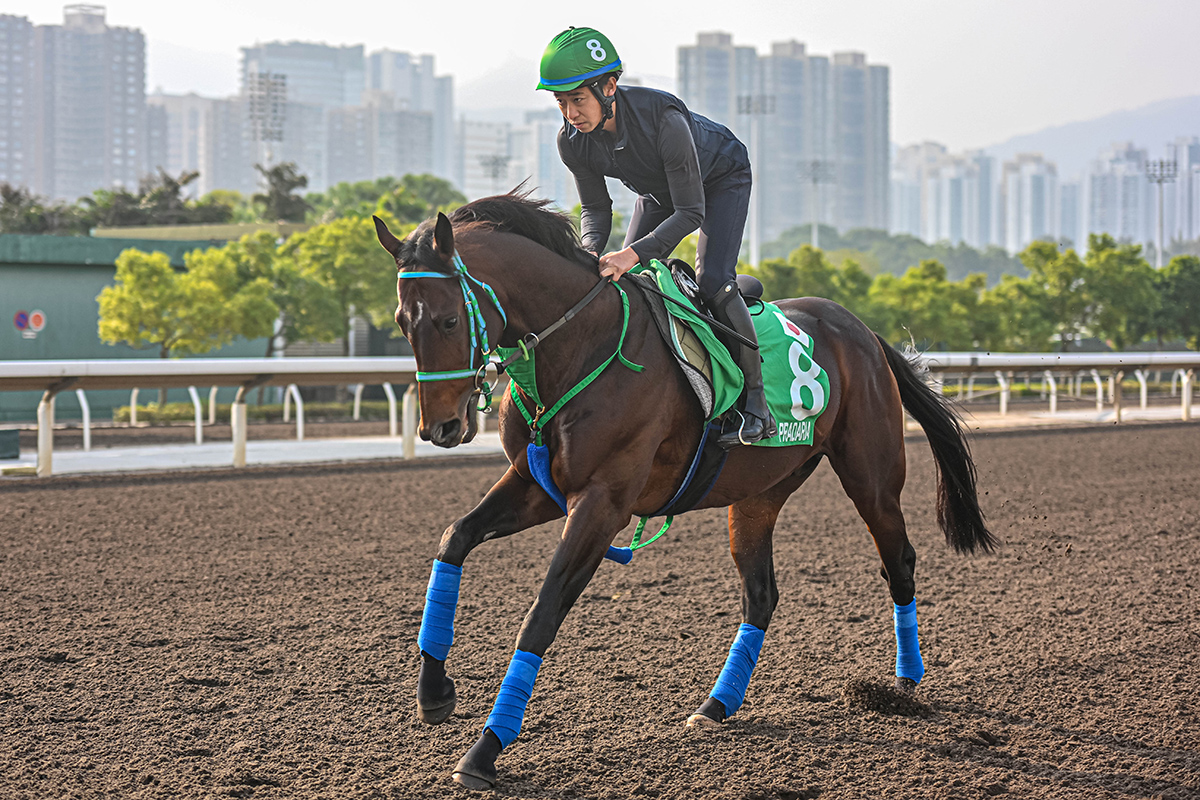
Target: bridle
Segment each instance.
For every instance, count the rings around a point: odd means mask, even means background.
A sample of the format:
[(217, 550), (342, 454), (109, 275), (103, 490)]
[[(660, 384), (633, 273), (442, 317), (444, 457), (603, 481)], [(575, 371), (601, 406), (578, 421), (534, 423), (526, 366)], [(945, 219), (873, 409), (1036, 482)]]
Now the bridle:
[(485, 378), (490, 356), (494, 348), (490, 345), (487, 324), (472, 284), (484, 292), (500, 314), (502, 327), (507, 327), (507, 316), (494, 291), (487, 283), (479, 280), (470, 274), (460, 256), (455, 252), (452, 259), (453, 272), (410, 270), (399, 270), (398, 278), (432, 278), (457, 279), (463, 294), (470, 337), (470, 355), (468, 368), (459, 370), (417, 371), (416, 376), (418, 383), (474, 378), (475, 384), (473, 395), (477, 401), (477, 410), (484, 410), (489, 406), (492, 398), (492, 388)]

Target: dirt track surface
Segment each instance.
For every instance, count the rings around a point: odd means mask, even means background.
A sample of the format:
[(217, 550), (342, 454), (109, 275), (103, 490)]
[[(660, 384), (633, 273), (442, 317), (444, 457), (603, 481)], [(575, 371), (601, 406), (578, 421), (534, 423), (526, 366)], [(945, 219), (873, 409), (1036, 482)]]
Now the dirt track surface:
[[(775, 539), (780, 602), (742, 710), (717, 733), (683, 728), (683, 721), (711, 689), (739, 622), (737, 585), (719, 511), (690, 513), (627, 567), (605, 562), (546, 655), (520, 739), (500, 757), (496, 796), (506, 798), (1088, 798), (1200, 797), (1200, 599), (1200, 425), (1180, 425), (978, 437), (975, 444), (984, 508), (1004, 547), (996, 556), (954, 556), (934, 528), (933, 465), (923, 442), (910, 442), (905, 509), (917, 554), (918, 604), (927, 675), (918, 692), (929, 713), (886, 702), (894, 652), (889, 601), (870, 539), (827, 465), (785, 507)], [(0, 797), (251, 798), (470, 797), (448, 779), (451, 768), (480, 733), (561, 527), (557, 523), (482, 547), (466, 565), (450, 668), (458, 684), (459, 708), (445, 725), (427, 728), (415, 717), (416, 637), (430, 565), (442, 529), (472, 506), (505, 466), (492, 459), (402, 466), (398, 463), (182, 475), (0, 481)]]

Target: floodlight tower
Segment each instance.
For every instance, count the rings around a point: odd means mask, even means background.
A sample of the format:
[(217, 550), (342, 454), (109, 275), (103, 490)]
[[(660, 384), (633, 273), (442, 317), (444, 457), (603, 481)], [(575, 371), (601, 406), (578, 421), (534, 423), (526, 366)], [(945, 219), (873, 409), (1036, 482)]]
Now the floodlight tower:
[[(758, 169), (759, 131), (759, 117), (775, 113), (776, 99), (774, 95), (765, 94), (739, 95), (737, 99), (738, 114), (750, 116), (750, 140), (749, 157), (753, 168)], [(757, 267), (760, 259), (760, 224), (759, 201), (760, 190), (752, 185), (749, 211), (750, 243), (750, 260), (752, 265)]]
[(1178, 174), (1177, 162), (1173, 160), (1155, 160), (1146, 162), (1145, 169), (1148, 180), (1157, 185), (1157, 231), (1156, 254), (1156, 268), (1162, 269), (1163, 264), (1164, 234), (1164, 184), (1174, 182)]
[(820, 189), (820, 184), (831, 184), (837, 181), (832, 162), (815, 159), (803, 164), (800, 171), (800, 176), (802, 180), (810, 181), (812, 185), (812, 247), (819, 250)]

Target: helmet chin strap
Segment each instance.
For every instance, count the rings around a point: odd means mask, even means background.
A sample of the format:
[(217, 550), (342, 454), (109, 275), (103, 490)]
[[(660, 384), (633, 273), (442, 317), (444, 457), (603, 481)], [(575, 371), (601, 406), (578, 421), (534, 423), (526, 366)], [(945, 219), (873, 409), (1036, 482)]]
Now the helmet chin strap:
[(606, 121), (614, 117), (613, 108), (615, 96), (608, 96), (604, 94), (599, 85), (600, 81), (594, 81), (588, 85), (594, 95), (601, 105), (602, 113), (602, 118), (599, 124), (593, 129), (592, 134), (602, 130)]

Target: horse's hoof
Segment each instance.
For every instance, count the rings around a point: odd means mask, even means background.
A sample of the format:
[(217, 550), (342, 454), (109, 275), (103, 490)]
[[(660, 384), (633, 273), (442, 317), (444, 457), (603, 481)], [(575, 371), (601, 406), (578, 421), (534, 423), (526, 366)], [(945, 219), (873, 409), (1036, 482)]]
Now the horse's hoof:
[(497, 736), (487, 728), (482, 735), (457, 764), (452, 774), (453, 780), (471, 790), (481, 791), (493, 788), (497, 780), (497, 771), (495, 767), (495, 760), (503, 748)]
[(483, 791), (492, 789), (495, 784), (495, 779), (489, 780), (485, 778), (461, 771), (455, 771), (452, 776), (454, 781), (468, 789), (475, 791)]
[(725, 705), (714, 697), (709, 696), (705, 701), (687, 720), (686, 727), (692, 728), (697, 727), (716, 728), (720, 726), (728, 716)]
[(450, 717), (456, 706), (456, 697), (452, 694), (448, 701), (440, 705), (429, 707), (423, 706), (418, 702), (418, 715), (421, 721), (427, 724), (432, 725), (440, 724)]
[(895, 683), (895, 689), (899, 692), (908, 696), (916, 696), (918, 683), (909, 678), (897, 676)]
[(720, 727), (722, 723), (701, 713), (697, 712), (688, 717), (686, 724), (686, 728), (695, 728), (716, 729)]
[(423, 653), (423, 659), (417, 687), (418, 716), (424, 722), (432, 725), (441, 723), (450, 717), (456, 706), (455, 682), (445, 674), (445, 661), (439, 661)]

